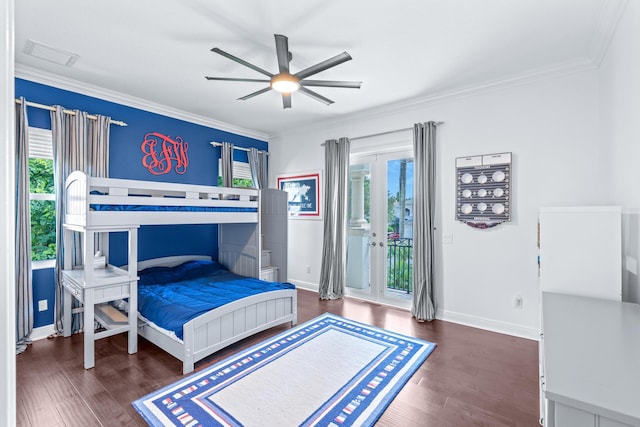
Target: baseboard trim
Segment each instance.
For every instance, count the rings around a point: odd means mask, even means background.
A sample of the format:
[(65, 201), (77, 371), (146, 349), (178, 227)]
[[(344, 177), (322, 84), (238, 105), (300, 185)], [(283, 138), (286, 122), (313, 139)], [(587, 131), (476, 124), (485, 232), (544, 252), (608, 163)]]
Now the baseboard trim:
[[(437, 319), (476, 328), (518, 337), (538, 341), (540, 332), (538, 329), (510, 323), (501, 322), (494, 320), (464, 314), (445, 310), (437, 310), (436, 315)], [(51, 324), (33, 329), (30, 337), (32, 341), (35, 341), (46, 338), (56, 332), (53, 324)], [(296, 280), (289, 280), (298, 287), (310, 291), (318, 291), (318, 285), (313, 283)], [(356, 297), (351, 296), (350, 298), (361, 299)]]
[[(436, 313), (436, 319), (459, 324), (484, 330), (537, 341), (539, 340), (540, 331), (536, 328), (532, 328), (525, 326), (509, 323), (494, 320), (465, 314), (439, 309)], [(318, 284), (304, 281), (290, 279), (289, 281), (302, 289), (318, 292)], [(346, 297), (367, 301), (366, 300), (360, 297), (351, 295)], [(369, 301), (378, 304), (382, 302), (373, 301)], [(389, 305), (398, 308), (403, 308), (391, 305)]]
[(290, 279), (289, 282), (293, 283), (295, 286), (306, 290), (315, 291), (317, 292), (319, 289), (319, 285), (314, 283), (297, 280)]
[(31, 341), (35, 341), (47, 338), (49, 336), (55, 333), (56, 331), (54, 327), (54, 324), (49, 324), (51, 325), (47, 325), (33, 329), (31, 334), (30, 337)]
[(540, 331), (535, 328), (483, 318), (445, 310), (437, 310), (436, 314), (436, 318), (441, 320), (490, 331), (509, 335), (532, 340), (537, 341), (539, 340)]

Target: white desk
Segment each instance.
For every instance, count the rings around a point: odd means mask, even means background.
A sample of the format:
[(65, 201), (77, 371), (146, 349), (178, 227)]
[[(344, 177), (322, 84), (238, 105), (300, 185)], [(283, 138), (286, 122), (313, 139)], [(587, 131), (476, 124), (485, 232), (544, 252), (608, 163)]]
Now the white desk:
[[(64, 266), (62, 277), (64, 289), (63, 314), (63, 329), (65, 338), (71, 335), (72, 303), (74, 298), (82, 303), (83, 307), (77, 311), (83, 311), (84, 321), (84, 366), (86, 370), (95, 366), (94, 345), (95, 340), (124, 332), (128, 333), (128, 354), (137, 353), (137, 225), (113, 227), (99, 227), (95, 228), (71, 226), (64, 224), (64, 247), (69, 249), (64, 252)], [(128, 232), (128, 270), (109, 265), (103, 268), (93, 268), (93, 253), (96, 234), (102, 233), (104, 240), (110, 232)], [(126, 322), (115, 322), (95, 305), (125, 298), (128, 299), (129, 311)], [(74, 266), (72, 262), (72, 248), (74, 232), (83, 235), (83, 259), (87, 261), (84, 266)], [(104, 331), (94, 333), (94, 319), (104, 327)], [(108, 246), (106, 240), (103, 245)]]
[(542, 347), (544, 392), (548, 406), (545, 427), (579, 427), (590, 426), (607, 427), (640, 426), (640, 305), (585, 297), (543, 292), (542, 300), (543, 322)]

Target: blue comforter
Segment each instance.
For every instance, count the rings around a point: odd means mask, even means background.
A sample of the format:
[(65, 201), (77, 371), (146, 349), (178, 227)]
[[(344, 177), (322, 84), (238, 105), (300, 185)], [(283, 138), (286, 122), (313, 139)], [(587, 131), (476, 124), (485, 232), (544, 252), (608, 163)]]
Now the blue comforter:
[(271, 291), (286, 289), (295, 289), (294, 285), (287, 283), (267, 282), (234, 274), (216, 262), (210, 261), (191, 261), (175, 267), (155, 267), (143, 270), (139, 274), (140, 278), (138, 286), (138, 309), (142, 316), (163, 328), (175, 332), (178, 338), (183, 339), (183, 324), (204, 313), (228, 303), (249, 296)]

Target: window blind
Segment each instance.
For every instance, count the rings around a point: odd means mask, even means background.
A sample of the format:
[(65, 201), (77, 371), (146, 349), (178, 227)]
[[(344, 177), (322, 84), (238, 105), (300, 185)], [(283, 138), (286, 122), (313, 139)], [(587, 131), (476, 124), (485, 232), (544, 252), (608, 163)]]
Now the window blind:
[(52, 130), (33, 127), (29, 127), (29, 156), (37, 158), (53, 159), (52, 134)]

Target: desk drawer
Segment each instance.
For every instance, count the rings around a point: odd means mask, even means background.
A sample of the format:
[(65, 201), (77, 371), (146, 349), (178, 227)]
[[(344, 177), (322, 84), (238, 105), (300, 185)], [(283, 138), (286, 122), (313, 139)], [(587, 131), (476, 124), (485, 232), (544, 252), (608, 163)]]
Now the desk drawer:
[(81, 285), (76, 282), (72, 280), (67, 278), (63, 278), (63, 285), (65, 289), (69, 291), (72, 296), (84, 304), (84, 289)]
[(74, 280), (67, 278), (63, 278), (63, 285), (70, 293), (76, 299), (83, 303), (85, 302), (85, 293), (91, 290), (93, 291), (93, 298), (94, 304), (126, 298), (130, 297), (131, 287), (131, 282), (98, 286), (94, 287), (84, 287)]
[(129, 297), (131, 288), (130, 283), (126, 281), (126, 283), (115, 284), (111, 285), (107, 285), (94, 288), (94, 303), (106, 302)]

